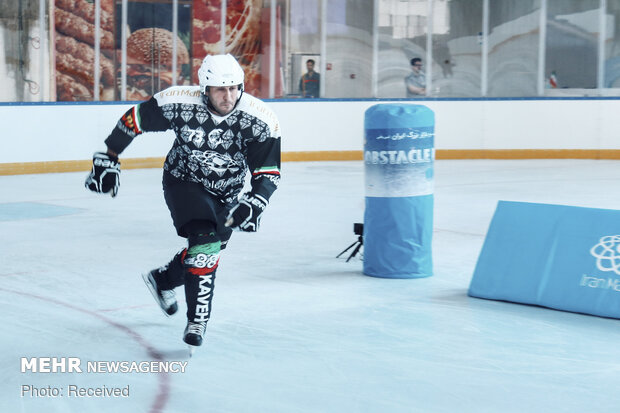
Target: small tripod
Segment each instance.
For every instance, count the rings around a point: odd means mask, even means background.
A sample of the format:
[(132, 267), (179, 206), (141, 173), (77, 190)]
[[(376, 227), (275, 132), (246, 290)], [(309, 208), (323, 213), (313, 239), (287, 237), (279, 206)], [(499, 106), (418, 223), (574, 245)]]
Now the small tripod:
[(346, 262), (349, 262), (353, 257), (357, 255), (363, 245), (363, 224), (359, 223), (354, 223), (354, 235), (358, 235), (358, 239), (339, 254), (335, 257), (338, 258), (350, 249), (355, 247), (352, 252), (347, 259)]

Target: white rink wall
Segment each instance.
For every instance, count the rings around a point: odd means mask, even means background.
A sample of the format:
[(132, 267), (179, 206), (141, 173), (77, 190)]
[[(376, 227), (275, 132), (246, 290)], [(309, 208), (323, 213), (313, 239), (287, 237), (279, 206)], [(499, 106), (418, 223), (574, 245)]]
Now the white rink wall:
[[(620, 99), (565, 99), (461, 100), (430, 99), (426, 100), (376, 100), (268, 101), (280, 119), (283, 132), (282, 152), (347, 151), (361, 151), (363, 147), (364, 113), (370, 106), (383, 103), (424, 104), (436, 113), (436, 150), (568, 149), (611, 150), (620, 149), (620, 125), (617, 119), (620, 112)], [(0, 140), (0, 163), (89, 160), (94, 150), (105, 149), (103, 142), (120, 117), (132, 104), (52, 104), (0, 105), (2, 136)], [(122, 155), (126, 158), (163, 157), (171, 145), (173, 137), (170, 132), (140, 136)]]

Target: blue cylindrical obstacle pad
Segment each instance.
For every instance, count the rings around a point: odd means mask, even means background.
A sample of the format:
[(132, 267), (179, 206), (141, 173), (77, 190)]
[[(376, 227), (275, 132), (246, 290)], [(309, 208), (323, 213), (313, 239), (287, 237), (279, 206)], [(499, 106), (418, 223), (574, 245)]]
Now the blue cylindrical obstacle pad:
[(410, 104), (380, 104), (370, 107), (365, 113), (365, 138), (364, 149), (365, 177), (364, 252), (363, 271), (366, 275), (387, 278), (420, 278), (432, 275), (432, 252), (434, 165), (434, 113), (427, 106)]

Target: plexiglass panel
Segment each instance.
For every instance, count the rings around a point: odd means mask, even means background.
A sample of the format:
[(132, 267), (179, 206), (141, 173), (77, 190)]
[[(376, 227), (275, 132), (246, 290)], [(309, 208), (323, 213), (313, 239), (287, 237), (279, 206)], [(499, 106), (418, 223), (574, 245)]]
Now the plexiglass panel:
[(24, 102), (49, 100), (49, 80), (50, 76), (49, 65), (49, 14), (46, 1), (32, 0), (24, 0), (20, 1), (0, 1), (0, 47), (4, 48), (0, 56), (0, 100), (5, 101), (13, 101)]
[(433, 34), (432, 38), (433, 76), (431, 95), (439, 97), (478, 97), (481, 93), (481, 73), (482, 51), (481, 39), (482, 25), (482, 0), (453, 0), (449, 1), (433, 1)]
[[(98, 93), (103, 100), (113, 100), (117, 94), (115, 92), (115, 25), (114, 0), (101, 0), (99, 31), (99, 54), (95, 56), (95, 41), (96, 35), (95, 6), (92, 1), (84, 0), (52, 0), (54, 5), (53, 13), (54, 17), (52, 34), (55, 60), (54, 82), (56, 90), (56, 99), (60, 101), (90, 101), (95, 97), (95, 86), (98, 85)], [(95, 78), (95, 59), (99, 60), (99, 77)]]
[(607, 0), (607, 8), (605, 16), (605, 25), (606, 29), (605, 42), (605, 52), (604, 79), (603, 88), (615, 89), (606, 91), (620, 93), (620, 0)]
[(262, 8), (263, 0), (228, 0), (226, 4), (226, 40), (225, 53), (230, 53), (236, 57), (245, 70), (245, 87), (248, 92), (260, 97), (268, 95), (261, 90), (261, 56), (264, 56), (263, 49), (269, 45), (269, 13)]
[[(321, 66), (321, 22), (320, 18), (321, 8), (321, 0), (289, 0), (289, 9), (287, 13), (288, 23), (285, 27), (285, 33), (284, 37), (288, 39), (285, 60), (285, 78), (286, 97), (294, 98), (301, 97), (311, 97), (315, 93), (320, 94)], [(308, 64), (312, 69), (309, 73)]]
[(597, 87), (599, 12), (600, 0), (548, 0), (547, 33), (545, 58), (546, 62), (546, 77), (550, 80), (548, 85), (552, 88), (589, 89)]
[(537, 78), (539, 61), (540, 15), (540, 0), (494, 0), (490, 2), (489, 18), (488, 57), (488, 96), (497, 97), (508, 97), (537, 96)]
[[(393, 98), (402, 98), (407, 97), (407, 91), (405, 78), (411, 75), (414, 70), (419, 84), (423, 83), (426, 61), (426, 48), (428, 4), (426, 0), (379, 0), (378, 21), (378, 34), (379, 38), (378, 55), (378, 82), (377, 93), (378, 97)], [(420, 58), (422, 66), (419, 70), (410, 66), (412, 58)], [(426, 93), (418, 96), (423, 97)]]
[[(217, 0), (16, 0), (0, 2), (0, 75), (4, 79), (0, 88), (0, 101), (44, 101), (141, 100), (171, 85), (198, 84), (197, 69), (206, 54), (232, 53), (246, 71), (245, 91), (261, 98), (357, 98), (496, 97), (620, 95), (620, 0)], [(488, 5), (488, 37), (483, 35), (484, 6)], [(122, 27), (127, 29), (127, 48), (123, 48)]]
[(372, 52), (373, 0), (333, 0), (327, 2), (326, 49), (325, 97), (336, 98), (367, 98), (372, 96)]
[[(190, 83), (191, 70), (190, 51), (190, 25), (191, 1), (178, 0), (178, 26), (176, 35), (173, 34), (173, 5), (171, 0), (143, 1), (135, 1), (129, 0), (127, 6), (127, 23), (129, 31), (127, 41), (127, 85), (126, 100), (144, 100), (154, 94), (175, 84), (181, 85)], [(119, 75), (121, 71), (119, 54), (121, 46), (120, 38), (121, 26), (121, 20), (117, 18), (117, 61), (116, 70)], [(176, 75), (173, 75), (173, 42), (176, 42)], [(121, 16), (121, 6), (117, 1), (116, 16)]]

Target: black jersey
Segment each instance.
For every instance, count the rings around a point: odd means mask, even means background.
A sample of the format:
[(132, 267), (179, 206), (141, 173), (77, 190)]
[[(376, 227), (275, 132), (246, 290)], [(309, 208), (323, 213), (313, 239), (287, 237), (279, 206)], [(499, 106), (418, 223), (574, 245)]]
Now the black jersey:
[(109, 148), (119, 154), (127, 147), (136, 136), (146, 132), (173, 130), (176, 138), (165, 160), (164, 173), (184, 181), (199, 183), (209, 192), (226, 204), (233, 203), (244, 185), (247, 170), (252, 173), (252, 191), (268, 199), (277, 187), (280, 177), (280, 126), (275, 114), (260, 100), (244, 92), (233, 112), (225, 116), (218, 116), (208, 110), (198, 86), (174, 86), (156, 94), (152, 98), (133, 107), (125, 113), (105, 142)]

